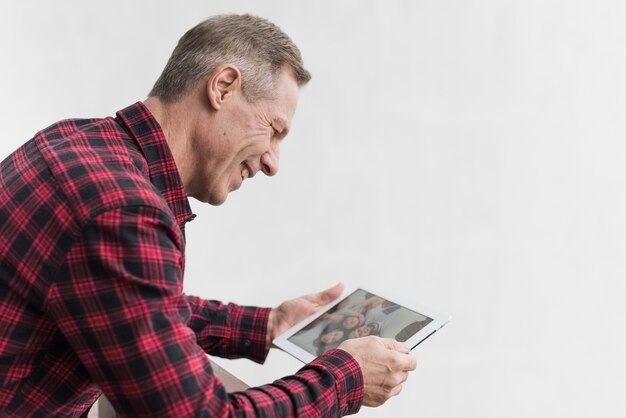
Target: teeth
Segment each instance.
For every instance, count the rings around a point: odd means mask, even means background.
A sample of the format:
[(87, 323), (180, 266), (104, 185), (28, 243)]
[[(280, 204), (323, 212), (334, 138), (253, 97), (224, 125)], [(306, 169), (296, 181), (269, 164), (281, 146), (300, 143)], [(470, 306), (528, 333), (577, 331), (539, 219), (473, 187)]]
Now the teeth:
[(242, 180), (246, 180), (248, 178), (249, 174), (248, 168), (244, 167), (241, 172)]

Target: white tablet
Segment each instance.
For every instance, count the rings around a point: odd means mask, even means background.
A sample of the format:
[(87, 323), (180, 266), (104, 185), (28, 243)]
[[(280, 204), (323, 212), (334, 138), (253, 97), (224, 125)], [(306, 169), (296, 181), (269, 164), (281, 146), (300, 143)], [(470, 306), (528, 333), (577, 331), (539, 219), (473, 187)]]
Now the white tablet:
[(295, 325), (273, 341), (275, 345), (303, 362), (307, 363), (331, 349), (335, 348), (347, 339), (375, 335), (386, 338), (393, 338), (414, 348), (448, 322), (450, 317), (411, 302), (382, 294), (378, 292), (374, 293), (358, 288), (356, 289), (346, 289), (338, 299), (326, 305), (313, 315)]

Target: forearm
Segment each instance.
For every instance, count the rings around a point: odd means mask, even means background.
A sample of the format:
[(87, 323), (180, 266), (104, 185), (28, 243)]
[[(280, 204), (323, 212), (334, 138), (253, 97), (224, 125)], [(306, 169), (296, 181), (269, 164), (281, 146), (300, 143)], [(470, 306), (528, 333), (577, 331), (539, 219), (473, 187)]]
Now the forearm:
[[(363, 402), (363, 380), (360, 367), (351, 355), (342, 350), (331, 350), (303, 368), (295, 375), (282, 378), (273, 383), (231, 394), (229, 398), (233, 411), (257, 411), (255, 416), (282, 417), (300, 416), (315, 417), (336, 417), (356, 413)], [(246, 308), (231, 304), (227, 305), (214, 301), (206, 301), (199, 298), (186, 296), (193, 312), (190, 322), (197, 329), (198, 341), (203, 348), (212, 350), (212, 354), (222, 355), (228, 357), (238, 357), (242, 355), (233, 341), (240, 341), (249, 329), (269, 330), (275, 310), (254, 308)], [(262, 347), (262, 332), (254, 333), (257, 347)], [(255, 318), (257, 326), (250, 326), (253, 322), (249, 320), (241, 320), (242, 317)], [(268, 330), (266, 337), (266, 347), (270, 346)], [(229, 331), (239, 335), (235, 337), (227, 335)], [(266, 348), (263, 353), (263, 360), (267, 352)], [(268, 319), (262, 322), (257, 318)]]
[[(119, 316), (110, 324), (113, 330), (132, 329), (134, 334), (127, 334), (124, 340), (110, 340), (111, 329), (103, 327), (93, 327), (93, 317), (101, 317), (105, 313), (92, 310), (86, 318), (65, 317), (63, 331), (96, 384), (103, 390), (114, 406), (123, 416), (146, 417), (174, 416), (178, 418), (204, 416), (273, 417), (277, 418), (298, 417), (337, 417), (358, 412), (363, 398), (363, 379), (359, 365), (349, 354), (341, 350), (332, 350), (304, 367), (297, 374), (277, 380), (273, 383), (234, 394), (227, 394), (220, 380), (214, 376), (208, 358), (197, 344), (193, 331), (182, 324), (182, 320), (190, 314), (185, 311), (186, 301), (170, 298), (163, 307), (152, 304), (147, 316)], [(97, 289), (89, 298), (97, 299), (100, 293)], [(62, 307), (64, 302), (59, 300), (57, 306)]]
[(244, 392), (233, 393), (230, 397), (233, 408), (243, 410), (256, 410), (256, 416), (277, 417), (311, 417), (330, 418), (353, 414), (357, 413), (362, 405), (364, 393), (363, 378), (360, 367), (351, 355), (344, 351), (335, 349), (328, 352), (305, 366), (294, 375), (282, 378), (270, 384), (248, 389)]
[[(237, 393), (227, 394), (220, 380), (213, 375), (208, 358), (195, 343), (192, 332), (176, 325), (177, 313), (173, 316), (154, 313), (155, 321), (144, 321), (140, 318), (126, 324), (128, 328), (143, 330), (141, 334), (123, 344), (119, 342), (112, 346), (106, 342), (109, 332), (105, 329), (88, 329), (82, 320), (69, 327), (73, 329), (82, 328), (84, 333), (68, 335), (83, 364), (122, 416), (147, 417), (159, 417), (174, 416), (178, 418), (204, 416), (271, 417), (275, 418), (304, 417), (331, 418), (356, 413), (363, 402), (363, 380), (359, 365), (349, 354), (341, 350), (333, 350), (304, 367), (294, 375), (285, 377), (272, 383)], [(154, 324), (158, 324), (164, 328), (157, 335), (152, 332)], [(169, 331), (164, 330), (167, 323), (171, 327)], [(149, 349), (146, 342), (152, 342)], [(116, 329), (122, 324), (115, 324)]]
[[(102, 389), (120, 414), (135, 417), (259, 416), (276, 417), (303, 416), (333, 417), (358, 411), (363, 397), (363, 382), (360, 367), (350, 355), (340, 350), (329, 352), (294, 375), (264, 386), (228, 396), (219, 379), (215, 378), (205, 351), (236, 357), (248, 350), (247, 357), (265, 359), (269, 309), (248, 308), (184, 296), (181, 292), (182, 282), (181, 255), (175, 242), (168, 241), (171, 226), (161, 227), (159, 222), (169, 221), (148, 208), (132, 208), (102, 213), (84, 228), (85, 239), (75, 244), (67, 258), (66, 277), (55, 282), (48, 295), (46, 309), (95, 385)], [(85, 278), (86, 270), (98, 273)], [(123, 258), (107, 256), (110, 254), (123, 254)], [(137, 211), (140, 211), (142, 222), (137, 222)]]

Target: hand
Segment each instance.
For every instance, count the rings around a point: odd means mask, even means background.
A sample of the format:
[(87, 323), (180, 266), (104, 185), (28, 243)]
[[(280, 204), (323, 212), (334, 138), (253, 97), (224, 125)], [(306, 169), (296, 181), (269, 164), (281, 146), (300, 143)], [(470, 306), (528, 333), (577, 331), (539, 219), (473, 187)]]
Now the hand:
[(268, 323), (268, 346), (277, 337), (288, 329), (308, 316), (314, 313), (321, 307), (327, 304), (340, 296), (344, 288), (343, 284), (339, 283), (333, 287), (321, 292), (307, 295), (294, 299), (289, 300), (284, 302), (276, 308), (273, 308), (270, 313)]
[(340, 344), (338, 348), (342, 349), (352, 355), (361, 367), (364, 380), (364, 405), (376, 407), (382, 405), (390, 398), (400, 393), (403, 383), (407, 380), (409, 371), (416, 370), (416, 359), (410, 352), (409, 348), (393, 339), (388, 339), (371, 336), (361, 338), (349, 339)]

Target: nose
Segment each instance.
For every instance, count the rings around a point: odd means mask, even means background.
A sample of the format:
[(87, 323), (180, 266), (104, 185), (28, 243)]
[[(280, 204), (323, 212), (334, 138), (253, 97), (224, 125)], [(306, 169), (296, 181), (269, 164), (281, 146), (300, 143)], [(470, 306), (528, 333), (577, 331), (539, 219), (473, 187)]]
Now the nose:
[(265, 175), (269, 176), (273, 176), (278, 173), (279, 165), (279, 149), (278, 142), (273, 142), (268, 151), (261, 156), (261, 169)]

